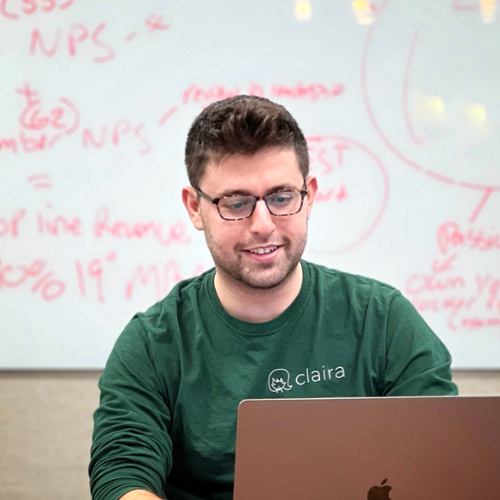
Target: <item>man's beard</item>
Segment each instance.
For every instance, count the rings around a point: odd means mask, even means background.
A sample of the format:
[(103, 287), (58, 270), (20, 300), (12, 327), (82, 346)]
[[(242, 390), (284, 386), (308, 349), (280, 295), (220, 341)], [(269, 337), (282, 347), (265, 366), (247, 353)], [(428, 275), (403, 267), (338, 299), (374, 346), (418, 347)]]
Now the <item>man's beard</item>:
[[(297, 268), (305, 248), (307, 234), (299, 241), (294, 251), (292, 251), (290, 238), (282, 237), (279, 251), (284, 252), (286, 258), (284, 262), (256, 263), (249, 261), (246, 265), (242, 249), (248, 247), (238, 243), (226, 256), (221, 250), (221, 247), (215, 243), (210, 232), (205, 228), (205, 236), (208, 247), (213, 259), (218, 272), (237, 286), (265, 290), (274, 288), (284, 284)], [(265, 245), (267, 242), (259, 242), (258, 245)]]

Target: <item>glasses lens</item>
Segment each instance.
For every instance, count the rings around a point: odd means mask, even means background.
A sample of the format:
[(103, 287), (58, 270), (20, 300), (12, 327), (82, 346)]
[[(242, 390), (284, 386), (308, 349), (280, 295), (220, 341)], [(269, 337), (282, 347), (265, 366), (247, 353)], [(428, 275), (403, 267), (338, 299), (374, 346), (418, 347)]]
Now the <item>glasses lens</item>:
[(301, 194), (297, 191), (280, 191), (266, 196), (267, 205), (271, 213), (275, 215), (287, 215), (295, 213), (299, 211), (301, 206)]
[(233, 196), (228, 196), (221, 199), (218, 204), (219, 210), (222, 217), (229, 219), (245, 218), (252, 212), (255, 201), (254, 197), (248, 196), (235, 195)]

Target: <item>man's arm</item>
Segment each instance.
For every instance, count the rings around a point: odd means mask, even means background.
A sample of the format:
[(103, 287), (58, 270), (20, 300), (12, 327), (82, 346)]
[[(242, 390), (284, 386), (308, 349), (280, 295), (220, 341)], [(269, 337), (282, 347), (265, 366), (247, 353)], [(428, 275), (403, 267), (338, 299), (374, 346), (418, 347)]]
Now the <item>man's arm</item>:
[(421, 396), (458, 395), (458, 389), (451, 379), (451, 357), (447, 349), (408, 300), (398, 293), (393, 299), (390, 306), (386, 326), (386, 363), (384, 396)]
[[(101, 394), (99, 407), (94, 414), (94, 428), (89, 469), (92, 498), (96, 500), (116, 500), (135, 490), (144, 490), (137, 494), (146, 495), (151, 492), (161, 496), (172, 461), (172, 443), (169, 433), (171, 414), (165, 389), (155, 367), (154, 350), (145, 327), (139, 318), (134, 318), (117, 340), (99, 383)], [(148, 494), (150, 498), (157, 499), (152, 493)]]

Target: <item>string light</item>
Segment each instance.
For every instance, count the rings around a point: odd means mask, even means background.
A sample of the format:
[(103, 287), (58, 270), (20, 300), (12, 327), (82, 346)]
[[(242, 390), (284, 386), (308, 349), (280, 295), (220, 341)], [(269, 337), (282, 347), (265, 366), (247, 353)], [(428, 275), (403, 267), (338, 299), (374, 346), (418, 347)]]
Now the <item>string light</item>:
[(487, 24), (495, 21), (495, 13), (497, 0), (480, 0), (480, 9), (482, 17), (483, 22)]
[(300, 21), (306, 21), (310, 20), (311, 16), (312, 9), (311, 4), (308, 0), (297, 0), (295, 3), (295, 14), (296, 18)]
[(375, 14), (375, 7), (370, 1), (366, 0), (352, 0), (352, 8), (358, 24), (363, 25), (369, 25), (374, 22)]

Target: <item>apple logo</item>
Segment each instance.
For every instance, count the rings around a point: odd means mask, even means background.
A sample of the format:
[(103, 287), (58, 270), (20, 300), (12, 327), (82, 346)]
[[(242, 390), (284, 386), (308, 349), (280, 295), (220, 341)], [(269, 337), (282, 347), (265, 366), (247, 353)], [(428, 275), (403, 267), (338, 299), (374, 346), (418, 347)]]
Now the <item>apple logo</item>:
[(367, 496), (367, 500), (390, 500), (389, 493), (392, 487), (384, 484), (388, 481), (388, 477), (381, 482), (381, 486), (374, 486), (369, 489)]

